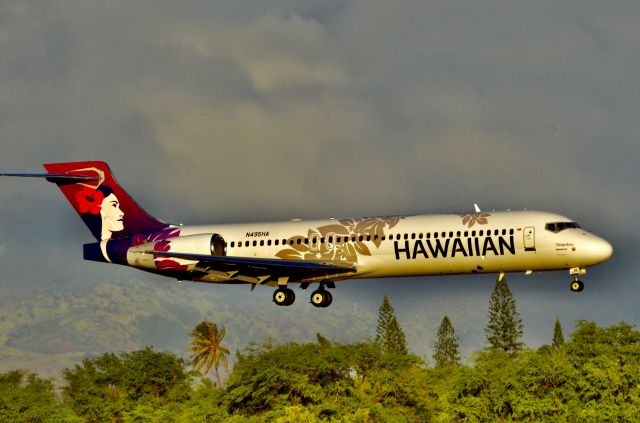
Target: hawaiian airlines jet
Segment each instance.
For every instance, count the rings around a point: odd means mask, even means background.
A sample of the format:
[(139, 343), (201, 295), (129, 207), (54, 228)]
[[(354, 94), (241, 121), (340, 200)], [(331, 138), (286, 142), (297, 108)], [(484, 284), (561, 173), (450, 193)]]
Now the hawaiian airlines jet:
[(41, 177), (57, 185), (97, 240), (84, 245), (84, 259), (125, 265), (176, 279), (210, 283), (245, 284), (274, 286), (273, 302), (281, 306), (291, 305), (296, 297), (289, 284), (299, 284), (304, 291), (314, 282), (320, 285), (309, 297), (315, 307), (328, 307), (332, 301), (332, 294), (325, 288), (335, 288), (335, 282), (348, 279), (484, 273), (524, 272), (530, 274), (535, 271), (568, 270), (573, 279), (569, 288), (576, 293), (584, 289), (579, 277), (586, 273), (586, 268), (608, 259), (613, 251), (609, 242), (583, 229), (573, 220), (553, 213), (532, 211), (482, 212), (476, 205), (474, 213), (435, 215), (396, 216), (304, 221), (298, 219), (279, 223), (224, 224), (204, 226), (179, 226), (166, 223), (147, 214), (118, 184), (105, 162), (85, 162), (44, 164), (47, 174), (0, 174), (6, 176)]

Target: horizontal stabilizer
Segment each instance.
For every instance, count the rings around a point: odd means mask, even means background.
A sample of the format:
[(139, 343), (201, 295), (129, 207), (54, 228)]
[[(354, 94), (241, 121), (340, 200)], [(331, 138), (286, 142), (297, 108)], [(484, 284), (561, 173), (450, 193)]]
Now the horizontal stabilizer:
[(82, 181), (99, 181), (101, 178), (97, 175), (69, 174), (56, 174), (48, 173), (44, 174), (36, 173), (0, 173), (0, 176), (20, 177), (43, 178), (50, 182), (58, 184), (67, 184), (76, 183)]

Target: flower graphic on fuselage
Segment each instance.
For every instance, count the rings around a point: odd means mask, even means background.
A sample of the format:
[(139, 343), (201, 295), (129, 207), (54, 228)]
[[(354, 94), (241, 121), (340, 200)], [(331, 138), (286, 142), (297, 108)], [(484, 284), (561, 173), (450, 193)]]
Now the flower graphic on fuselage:
[(392, 217), (377, 217), (358, 219), (349, 219), (341, 220), (333, 224), (323, 226), (308, 230), (307, 236), (296, 236), (288, 239), (287, 247), (276, 253), (277, 257), (290, 260), (321, 260), (358, 262), (358, 255), (371, 256), (371, 250), (367, 244), (380, 248), (385, 229), (392, 229), (403, 217), (399, 216)]
[(488, 223), (487, 217), (491, 215), (488, 213), (478, 212), (480, 213), (471, 213), (459, 214), (462, 219), (462, 224), (469, 227), (469, 228), (473, 227), (476, 223), (480, 225), (484, 225)]

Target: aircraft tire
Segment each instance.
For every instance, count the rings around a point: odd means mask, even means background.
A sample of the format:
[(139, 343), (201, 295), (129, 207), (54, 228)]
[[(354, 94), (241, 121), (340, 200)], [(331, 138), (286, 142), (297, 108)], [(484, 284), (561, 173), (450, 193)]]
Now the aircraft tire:
[(326, 301), (327, 296), (326, 298), (327, 291), (326, 291), (322, 289), (318, 289), (311, 294), (310, 301), (313, 306), (318, 307), (323, 307), (323, 305)]
[(295, 300), (295, 295), (293, 291), (288, 288), (279, 288), (274, 292), (273, 297), (273, 301), (279, 306), (288, 306), (292, 304)]
[(580, 292), (584, 289), (584, 285), (582, 281), (576, 280), (578, 281), (573, 281), (570, 286), (570, 289), (574, 292)]
[(331, 305), (332, 301), (332, 295), (329, 291), (325, 291), (326, 298), (322, 305), (322, 307), (326, 307), (325, 308)]
[(330, 292), (323, 289), (318, 289), (312, 293), (310, 298), (310, 302), (316, 307), (324, 308), (329, 306), (332, 302), (332, 295)]

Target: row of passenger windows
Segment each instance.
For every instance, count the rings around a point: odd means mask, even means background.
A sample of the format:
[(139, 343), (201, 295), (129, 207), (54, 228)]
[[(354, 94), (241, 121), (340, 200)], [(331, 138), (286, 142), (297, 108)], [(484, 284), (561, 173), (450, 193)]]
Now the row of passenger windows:
[(272, 246), (302, 244), (309, 245), (310, 241), (313, 246), (319, 242), (323, 244), (326, 243), (333, 244), (335, 238), (335, 243), (363, 241), (379, 240), (384, 241), (416, 239), (445, 238), (462, 237), (491, 236), (492, 234), (496, 236), (501, 235), (505, 236), (514, 234), (514, 229), (490, 230), (446, 232), (399, 234), (391, 234), (387, 237), (384, 235), (380, 236), (376, 234), (373, 237), (369, 235), (351, 236), (334, 236), (315, 238), (304, 238), (299, 237), (290, 239), (261, 240), (230, 242), (230, 248), (238, 247), (261, 246)]

